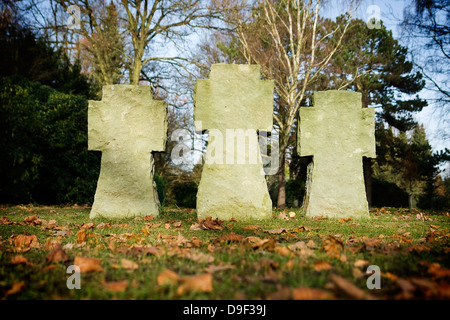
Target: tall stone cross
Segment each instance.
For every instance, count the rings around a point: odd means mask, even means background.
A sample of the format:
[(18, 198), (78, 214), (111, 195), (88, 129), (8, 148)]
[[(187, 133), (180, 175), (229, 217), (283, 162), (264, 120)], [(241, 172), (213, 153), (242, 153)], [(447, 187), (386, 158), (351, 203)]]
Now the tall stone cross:
[(303, 206), (308, 216), (349, 217), (358, 218), (368, 216), (368, 205), (366, 197), (363, 169), (363, 157), (375, 158), (375, 124), (373, 108), (362, 108), (361, 94), (356, 92), (331, 90), (333, 91), (315, 92), (314, 97), (314, 107), (300, 107), (297, 151), (300, 156), (314, 156), (308, 168), (307, 187)]
[(159, 201), (153, 178), (153, 160), (152, 151), (164, 151), (165, 147), (167, 127), (167, 105), (162, 101), (153, 100), (152, 92), (149, 86), (121, 85), (109, 85), (103, 87), (102, 101), (89, 101), (88, 116), (88, 150), (102, 151), (101, 169), (94, 201), (90, 215), (91, 219), (98, 216), (107, 217), (130, 217), (135, 216), (158, 215), (159, 211)]
[(260, 65), (216, 64), (211, 67), (210, 80), (198, 80), (195, 87), (194, 108), (194, 118), (197, 131), (209, 130), (209, 137), (206, 158), (197, 195), (197, 212), (199, 218), (210, 217), (224, 219), (236, 218), (240, 220), (251, 218), (261, 219), (271, 217), (272, 205), (265, 179), (258, 141), (257, 130), (272, 131), (273, 95), (274, 85), (272, 81), (264, 81), (260, 79)]

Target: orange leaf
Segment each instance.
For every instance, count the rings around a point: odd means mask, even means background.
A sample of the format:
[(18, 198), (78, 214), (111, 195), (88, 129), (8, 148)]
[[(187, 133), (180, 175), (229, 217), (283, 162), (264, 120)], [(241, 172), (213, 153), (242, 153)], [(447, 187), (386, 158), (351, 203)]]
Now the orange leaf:
[(295, 300), (323, 300), (334, 299), (334, 295), (329, 292), (323, 290), (312, 288), (302, 287), (300, 288), (296, 288), (292, 289), (292, 299)]
[(100, 272), (104, 270), (101, 266), (101, 259), (96, 258), (80, 257), (75, 257), (74, 261), (74, 265), (78, 266), (80, 268), (80, 272), (85, 273), (96, 272)]
[(24, 252), (29, 251), (32, 247), (37, 248), (39, 247), (39, 243), (36, 235), (29, 235), (31, 236), (25, 235), (18, 235), (17, 237), (16, 235), (14, 242), (16, 249), (16, 251), (20, 252)]
[(365, 260), (360, 260), (362, 259), (355, 261), (354, 264), (355, 267), (363, 267), (369, 264), (369, 261)]
[(11, 258), (11, 264), (20, 264), (31, 265), (31, 264), (24, 256), (20, 255), (17, 255)]
[(68, 256), (61, 246), (58, 242), (48, 254), (46, 258), (47, 261), (58, 262), (64, 262), (70, 259), (69, 258)]
[(177, 284), (179, 280), (179, 278), (178, 274), (168, 269), (166, 269), (161, 272), (161, 273), (158, 274), (157, 279), (157, 284), (161, 286), (161, 285), (168, 284)]
[(329, 234), (328, 238), (323, 241), (323, 248), (328, 256), (340, 259), (340, 255), (341, 249), (342, 251), (344, 247), (342, 242), (335, 237)]
[(136, 263), (130, 260), (126, 259), (122, 258), (124, 259), (121, 259), (121, 265), (124, 269), (129, 270), (134, 270), (138, 269), (139, 265)]
[(123, 281), (106, 282), (103, 284), (105, 288), (109, 291), (114, 292), (123, 292), (127, 289), (128, 285), (128, 281), (126, 280), (121, 280)]
[(319, 272), (322, 271), (330, 270), (333, 267), (330, 264), (324, 261), (318, 261), (314, 263), (314, 267), (315, 271)]
[(191, 276), (187, 276), (180, 279), (181, 283), (177, 290), (177, 295), (182, 295), (187, 292), (213, 292), (212, 279), (212, 274), (207, 273), (199, 275)]
[(223, 235), (217, 239), (220, 241), (229, 242), (242, 242), (245, 237), (241, 235), (237, 234), (233, 232), (231, 232), (231, 233)]
[(77, 235), (77, 243), (80, 244), (86, 241), (86, 233), (85, 229), (81, 229), (77, 232), (76, 237)]
[(25, 282), (23, 281), (19, 281), (21, 282), (17, 282), (13, 283), (12, 287), (7, 291), (5, 295), (7, 296), (10, 295), (15, 294), (19, 292), (25, 287)]
[(258, 225), (246, 225), (248, 226), (244, 226), (242, 229), (247, 231), (250, 230), (255, 230), (260, 229), (262, 228)]

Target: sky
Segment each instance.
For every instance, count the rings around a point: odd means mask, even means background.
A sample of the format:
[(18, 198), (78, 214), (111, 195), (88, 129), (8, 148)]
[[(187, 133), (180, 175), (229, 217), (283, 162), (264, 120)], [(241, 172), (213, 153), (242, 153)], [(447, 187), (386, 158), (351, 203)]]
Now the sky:
[[(398, 40), (402, 45), (407, 46), (406, 42), (401, 40), (401, 30), (398, 23), (403, 19), (403, 11), (406, 6), (411, 5), (412, 0), (362, 0), (355, 16), (368, 22), (372, 16), (378, 15), (388, 29), (392, 30), (394, 38)], [(416, 114), (415, 118), (418, 122), (423, 124), (429, 141), (434, 151), (441, 150), (445, 148), (450, 148), (450, 125), (450, 112), (448, 112), (445, 119), (442, 118), (442, 113), (432, 105), (428, 105), (421, 112)], [(323, 9), (322, 13), (324, 16), (332, 18), (341, 14), (349, 9), (348, 1), (342, 0), (329, 0)], [(418, 95), (425, 99), (433, 95), (429, 90), (422, 90)], [(444, 131), (447, 135), (447, 139), (443, 136)], [(447, 165), (447, 170), (450, 171), (450, 165)]]

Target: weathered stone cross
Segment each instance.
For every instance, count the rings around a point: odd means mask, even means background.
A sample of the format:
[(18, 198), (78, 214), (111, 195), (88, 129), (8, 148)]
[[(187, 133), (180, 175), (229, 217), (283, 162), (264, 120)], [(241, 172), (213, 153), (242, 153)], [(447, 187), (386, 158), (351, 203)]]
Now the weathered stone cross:
[(167, 105), (162, 101), (153, 100), (152, 92), (149, 86), (120, 85), (109, 85), (103, 87), (102, 101), (89, 101), (88, 118), (88, 149), (102, 151), (101, 169), (94, 201), (90, 215), (91, 218), (98, 216), (109, 217), (124, 217), (154, 215), (159, 215), (159, 201), (153, 178), (153, 160), (152, 151), (164, 151), (167, 131)]
[[(209, 129), (209, 138), (206, 159), (197, 195), (197, 210), (199, 219), (209, 216), (214, 218), (227, 219), (234, 217), (241, 220), (252, 218), (262, 219), (271, 217), (272, 205), (265, 180), (257, 136), (257, 129), (271, 132), (272, 126), (273, 98), (274, 81), (260, 81), (260, 69), (258, 65), (215, 64), (211, 67), (210, 80), (198, 80), (195, 89), (194, 106), (194, 117), (197, 131)], [(235, 149), (235, 140), (238, 144)]]
[(314, 93), (314, 108), (306, 107), (300, 109), (300, 116), (298, 134), (298, 155), (303, 156), (313, 156), (313, 160), (308, 169), (307, 188), (303, 206), (308, 216), (349, 217), (360, 218), (368, 215), (368, 204), (366, 198), (363, 170), (362, 156), (375, 158), (375, 125), (373, 108), (362, 108), (361, 93), (346, 91), (325, 91)]

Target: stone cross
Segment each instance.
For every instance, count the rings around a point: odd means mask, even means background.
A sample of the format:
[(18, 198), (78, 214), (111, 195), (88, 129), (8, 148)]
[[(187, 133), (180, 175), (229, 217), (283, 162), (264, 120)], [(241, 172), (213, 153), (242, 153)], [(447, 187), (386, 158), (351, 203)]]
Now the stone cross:
[(368, 206), (365, 189), (363, 170), (363, 157), (375, 158), (375, 124), (373, 108), (362, 108), (361, 93), (331, 90), (333, 91), (315, 92), (314, 97), (314, 107), (300, 107), (297, 151), (300, 156), (313, 156), (313, 160), (308, 169), (307, 187), (303, 206), (308, 216), (324, 216), (341, 218), (350, 217), (359, 218), (368, 216)]
[(165, 147), (167, 127), (167, 105), (162, 101), (153, 100), (152, 92), (149, 86), (122, 85), (108, 85), (103, 87), (102, 101), (89, 101), (88, 116), (88, 150), (102, 151), (101, 169), (94, 201), (90, 215), (91, 219), (98, 216), (111, 218), (153, 215), (159, 215), (159, 201), (153, 178), (153, 160), (152, 151), (164, 151)]
[(194, 108), (194, 118), (197, 131), (208, 130), (209, 136), (206, 158), (197, 195), (197, 211), (199, 219), (209, 216), (214, 218), (229, 219), (233, 217), (242, 220), (250, 218), (262, 219), (271, 217), (272, 205), (265, 179), (258, 141), (257, 130), (271, 131), (272, 127), (273, 98), (274, 82), (260, 80), (260, 65), (215, 64), (211, 67), (210, 80), (198, 80), (195, 87)]

